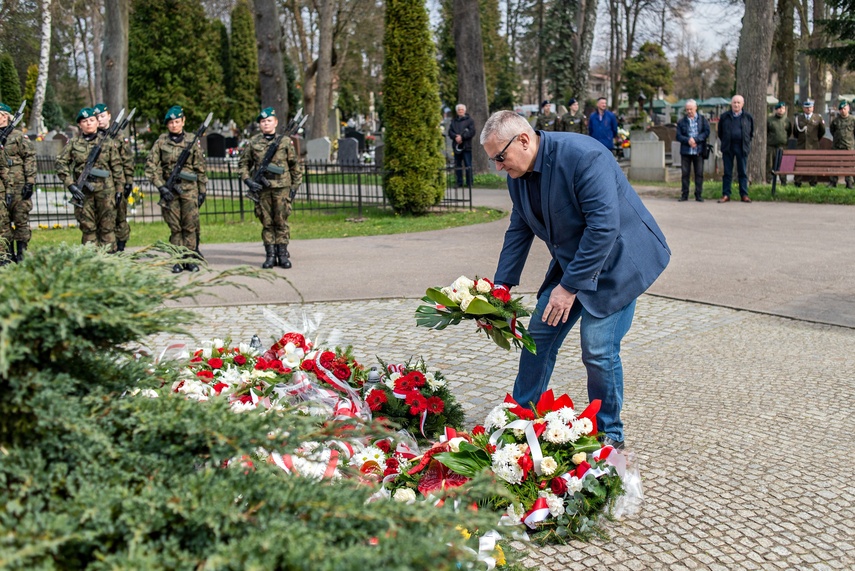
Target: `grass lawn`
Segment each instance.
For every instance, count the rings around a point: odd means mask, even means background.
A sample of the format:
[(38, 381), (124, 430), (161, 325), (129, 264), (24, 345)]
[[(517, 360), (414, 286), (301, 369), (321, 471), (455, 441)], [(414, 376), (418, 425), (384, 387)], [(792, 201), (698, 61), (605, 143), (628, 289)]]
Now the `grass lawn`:
[[(459, 211), (431, 213), (423, 216), (401, 216), (384, 209), (363, 208), (363, 221), (354, 221), (352, 212), (329, 212), (295, 211), (289, 219), (292, 239), (340, 238), (345, 237), (419, 232), (489, 222), (506, 217), (508, 212), (485, 208), (477, 208), (472, 211)], [(261, 224), (251, 215), (245, 221), (206, 221), (202, 218), (201, 233), (201, 243), (261, 242)], [(168, 241), (169, 231), (164, 222), (140, 223), (131, 222), (130, 247), (152, 244), (158, 240)], [(76, 228), (33, 230), (33, 245), (54, 244), (62, 242), (80, 243), (80, 231)]]
[[(841, 178), (836, 188), (829, 188), (826, 183), (820, 182), (814, 188), (805, 183), (800, 187), (796, 187), (791, 183), (784, 186), (777, 186), (775, 198), (771, 193), (771, 185), (763, 184), (753, 184), (749, 186), (749, 195), (752, 201), (765, 202), (770, 201), (804, 203), (855, 205), (855, 190), (846, 189)], [(679, 180), (669, 182), (629, 181), (636, 187), (648, 187), (639, 191), (643, 196), (654, 196), (664, 198), (679, 198), (681, 185)], [(720, 181), (704, 181), (703, 197), (707, 200), (718, 200), (721, 196), (722, 185)], [(731, 187), (732, 199), (738, 200), (739, 196), (738, 185), (735, 180)], [(694, 180), (690, 186), (690, 200), (694, 195)]]

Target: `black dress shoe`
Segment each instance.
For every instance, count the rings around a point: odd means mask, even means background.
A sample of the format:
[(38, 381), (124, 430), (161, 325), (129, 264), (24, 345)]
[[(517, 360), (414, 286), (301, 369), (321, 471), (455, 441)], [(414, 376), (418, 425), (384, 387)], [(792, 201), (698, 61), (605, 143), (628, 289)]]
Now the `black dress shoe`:
[(686, 196), (682, 196), (677, 200), (681, 202), (685, 201), (688, 201), (688, 197)]
[(186, 263), (188, 264), (184, 264), (184, 269), (189, 272), (198, 272), (199, 268), (197, 264), (193, 263)]
[(601, 440), (602, 446), (611, 446), (619, 450), (623, 450), (625, 447), (624, 441), (619, 442), (614, 440), (607, 436), (603, 436)]
[(183, 268), (181, 264), (174, 264), (172, 268), (172, 273), (177, 274), (182, 272)]
[(696, 202), (704, 202), (704, 201), (703, 197), (699, 196), (698, 195), (695, 199)]

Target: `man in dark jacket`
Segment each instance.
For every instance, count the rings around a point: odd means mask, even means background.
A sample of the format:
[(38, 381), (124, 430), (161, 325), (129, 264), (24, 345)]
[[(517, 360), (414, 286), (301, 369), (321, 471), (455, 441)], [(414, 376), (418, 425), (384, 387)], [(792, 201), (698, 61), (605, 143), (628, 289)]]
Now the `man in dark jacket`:
[(690, 170), (694, 169), (695, 187), (695, 200), (702, 203), (704, 149), (710, 133), (709, 123), (704, 116), (698, 114), (696, 101), (690, 98), (685, 105), (686, 115), (678, 122), (676, 138), (681, 143), (680, 154), (680, 159), (682, 178), (681, 196), (679, 201), (687, 201), (690, 183)]
[(464, 169), (466, 176), (466, 187), (471, 188), (472, 180), (472, 139), (475, 134), (475, 126), (474, 121), (466, 112), (466, 106), (459, 102), (456, 108), (457, 116), (451, 121), (448, 131), (448, 136), (451, 140), (454, 158), (454, 163), (457, 187), (463, 187), (463, 175)]
[(731, 102), (731, 110), (724, 113), (720, 116), (717, 133), (720, 141), (723, 163), (722, 190), (722, 198), (717, 202), (725, 203), (730, 201), (734, 160), (738, 171), (739, 191), (742, 202), (751, 203), (748, 192), (747, 160), (754, 134), (754, 124), (753, 117), (743, 110), (744, 104), (744, 98), (740, 95), (734, 95)]

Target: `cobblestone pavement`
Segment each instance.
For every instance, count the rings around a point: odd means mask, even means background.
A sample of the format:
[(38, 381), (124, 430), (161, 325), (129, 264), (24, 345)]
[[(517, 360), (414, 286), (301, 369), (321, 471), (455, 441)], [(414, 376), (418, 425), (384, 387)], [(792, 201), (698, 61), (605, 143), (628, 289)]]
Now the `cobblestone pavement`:
[[(637, 457), (644, 482), (645, 499), (640, 513), (606, 525), (612, 539), (550, 547), (515, 545), (529, 553), (524, 563), (548, 570), (581, 569), (633, 570), (638, 569), (799, 569), (822, 570), (855, 568), (855, 541), (852, 530), (855, 508), (855, 487), (849, 471), (855, 452), (849, 436), (851, 419), (855, 416), (855, 330), (646, 295), (639, 299), (634, 325), (624, 341), (623, 356), (626, 380), (624, 414), (629, 448)], [(441, 369), (465, 409), (469, 426), (482, 422), (486, 413), (510, 391), (518, 356), (498, 348), (466, 324), (438, 332), (415, 327), (413, 315), (418, 299), (394, 299), (293, 305), (255, 305), (196, 308), (202, 321), (189, 329), (200, 340), (216, 336), (246, 341), (256, 333), (266, 342), (282, 331), (264, 317), (264, 309), (290, 322), (298, 322), (302, 313), (320, 321), (320, 337), (340, 346), (351, 344), (358, 360), (370, 366), (378, 357), (392, 362), (422, 355), (431, 369)], [(585, 372), (579, 356), (578, 334), (571, 333), (564, 345), (550, 387), (586, 403)], [(153, 350), (179, 340), (195, 346), (193, 339), (158, 336), (148, 344)]]

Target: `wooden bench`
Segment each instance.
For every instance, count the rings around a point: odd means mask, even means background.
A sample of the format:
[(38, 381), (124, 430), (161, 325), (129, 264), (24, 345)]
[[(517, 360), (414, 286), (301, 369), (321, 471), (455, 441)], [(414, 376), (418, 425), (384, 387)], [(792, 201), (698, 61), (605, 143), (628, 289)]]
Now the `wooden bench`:
[(779, 150), (776, 156), (775, 167), (773, 171), (772, 196), (776, 196), (776, 185), (778, 176), (792, 175), (806, 177), (855, 177), (855, 150)]

